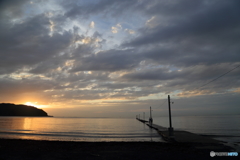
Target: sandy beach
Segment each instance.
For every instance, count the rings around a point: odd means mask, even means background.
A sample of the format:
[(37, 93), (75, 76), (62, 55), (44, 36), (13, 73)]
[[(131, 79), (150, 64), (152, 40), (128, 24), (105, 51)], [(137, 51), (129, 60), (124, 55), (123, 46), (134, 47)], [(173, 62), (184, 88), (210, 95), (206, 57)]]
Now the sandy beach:
[[(149, 142), (79, 142), (57, 141), (43, 141), (31, 140), (9, 139), (0, 139), (0, 160), (13, 160), (32, 159), (36, 160), (75, 159), (104, 159), (111, 160), (115, 159), (120, 160), (147, 159), (151, 160), (152, 159), (212, 159), (210, 156), (210, 152), (211, 150), (224, 152), (231, 151), (231, 148), (224, 146), (225, 147), (214, 146), (203, 144), (171, 143)], [(233, 157), (216, 157), (221, 159), (224, 158), (235, 158)]]

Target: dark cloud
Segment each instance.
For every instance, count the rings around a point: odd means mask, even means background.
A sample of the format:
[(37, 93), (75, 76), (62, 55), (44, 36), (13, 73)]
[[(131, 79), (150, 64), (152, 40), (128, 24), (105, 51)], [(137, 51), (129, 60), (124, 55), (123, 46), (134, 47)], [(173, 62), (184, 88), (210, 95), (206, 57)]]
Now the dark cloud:
[(7, 77), (0, 79), (0, 83), (1, 95), (8, 95), (15, 96), (19, 94), (28, 93), (41, 92), (41, 91), (53, 89), (59, 85), (57, 84), (52, 81), (48, 80), (44, 80), (39, 77), (29, 79), (25, 78), (19, 79), (15, 79)]
[[(208, 84), (208, 86), (200, 87), (218, 77), (226, 73), (238, 65), (220, 64), (222, 65), (213, 65), (209, 66), (201, 65), (193, 67), (182, 68), (178, 71), (174, 66), (167, 68), (156, 68), (139, 70), (135, 72), (134, 71), (123, 75), (120, 79), (126, 81), (135, 82), (135, 86), (144, 88), (143, 90), (146, 91), (144, 87), (147, 83), (152, 84), (147, 87), (150, 88), (154, 88), (158, 90), (154, 93), (162, 92), (169, 93), (178, 90), (186, 91), (197, 90), (201, 93), (201, 92), (205, 94), (212, 93), (226, 93), (226, 91), (234, 89), (239, 87), (239, 76), (240, 72), (239, 70), (235, 70), (225, 77), (223, 77), (219, 80), (218, 80), (213, 83)], [(148, 82), (152, 81), (152, 83)]]
[(172, 0), (171, 2), (165, 1), (153, 0), (151, 1), (140, 1), (140, 2), (136, 8), (136, 9), (140, 10), (146, 14), (151, 15), (161, 15), (169, 17), (173, 17), (176, 16), (176, 12), (178, 16), (179, 15), (184, 16), (189, 14), (190, 13), (198, 11), (205, 7), (205, 3), (216, 3), (220, 1), (214, 1), (214, 0), (210, 2), (209, 1), (199, 0), (192, 1), (190, 0)]
[(108, 16), (109, 14), (112, 16), (119, 16), (120, 14), (124, 14), (123, 9), (125, 11), (137, 4), (134, 1), (122, 0), (108, 1), (110, 0), (102, 0), (100, 1), (91, 3), (82, 5), (82, 4), (74, 2), (64, 2), (63, 5), (64, 6), (67, 8), (67, 12), (65, 14), (66, 17), (74, 18), (77, 17), (82, 17), (87, 18), (91, 15), (97, 14), (101, 14), (105, 16)]
[(57, 33), (53, 33), (52, 36), (49, 35), (50, 31), (49, 29), (50, 23), (48, 18), (43, 15), (39, 15), (34, 17), (27, 19), (22, 23), (16, 24), (13, 26), (7, 26), (2, 30), (0, 36), (0, 44), (1, 48), (0, 55), (2, 57), (0, 61), (1, 67), (1, 74), (10, 73), (24, 66), (34, 65), (41, 62), (53, 57), (66, 49), (70, 45), (73, 36), (71, 32), (66, 31), (61, 34)]
[[(196, 37), (200, 36), (205, 35), (212, 38), (216, 36), (219, 38), (218, 34), (220, 34), (227, 31), (231, 34), (232, 30), (239, 28), (240, 21), (238, 17), (239, 13), (239, 6), (238, 1), (231, 1), (227, 3), (225, 1), (221, 1), (216, 4), (215, 3), (206, 5), (205, 8), (198, 12), (194, 11), (190, 14), (189, 14), (184, 17), (173, 11), (172, 14), (175, 14), (175, 18), (171, 20), (171, 24), (164, 27), (159, 26), (151, 29), (147, 28), (141, 28), (140, 31), (143, 34), (140, 36), (127, 43), (123, 44), (123, 46), (136, 46), (161, 42), (167, 42), (170, 40), (175, 41), (173, 42), (181, 41), (186, 38), (192, 37), (192, 36)], [(183, 2), (181, 5), (185, 5)]]
[(81, 60), (77, 61), (76, 62), (71, 72), (84, 71), (114, 71), (126, 69), (131, 69), (137, 66), (138, 64), (138, 59), (137, 55), (134, 54), (133, 50), (129, 49), (130, 50), (111, 50), (98, 52), (97, 54), (92, 54), (89, 56), (83, 57)]
[(240, 49), (237, 44), (237, 41), (233, 43), (228, 45), (227, 43), (223, 44), (205, 43), (203, 44), (191, 42), (185, 42), (177, 44), (170, 44), (162, 47), (158, 46), (154, 46), (153, 48), (142, 51), (141, 55), (146, 59), (149, 59), (158, 63), (164, 65), (168, 65), (168, 64), (177, 66), (181, 67), (186, 66), (192, 66), (205, 64), (206, 65), (210, 65), (224, 63), (234, 63), (239, 62), (238, 60), (240, 55), (238, 54), (240, 50)]
[(101, 83), (96, 87), (110, 89), (116, 90), (114, 89), (124, 89), (125, 88), (137, 86), (137, 84), (133, 82), (132, 83), (130, 82), (124, 82), (126, 83), (122, 82), (117, 82), (113, 83)]
[(147, 70), (135, 72), (131, 74), (132, 73), (128, 74), (125, 74), (123, 77), (123, 78), (139, 80), (139, 79), (144, 80), (164, 80), (175, 79), (175, 78), (184, 76), (185, 78), (185, 73), (177, 72), (179, 71), (171, 71), (166, 68), (162, 68), (154, 69), (155, 68)]
[(28, 0), (20, 0), (22, 1), (14, 0), (1, 0), (0, 3), (0, 16), (4, 16), (3, 15), (11, 17), (18, 17), (22, 15), (23, 11), (22, 6), (27, 2), (31, 2)]

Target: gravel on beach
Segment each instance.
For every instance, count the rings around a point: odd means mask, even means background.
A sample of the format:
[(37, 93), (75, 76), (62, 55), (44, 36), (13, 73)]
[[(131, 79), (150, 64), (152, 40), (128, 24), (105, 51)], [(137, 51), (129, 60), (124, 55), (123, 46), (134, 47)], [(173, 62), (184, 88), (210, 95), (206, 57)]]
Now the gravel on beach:
[[(153, 142), (90, 142), (56, 141), (28, 140), (13, 139), (0, 139), (0, 160), (22, 160), (26, 159), (33, 160), (44, 160), (79, 159), (83, 160), (87, 159), (120, 160), (133, 160), (142, 159), (146, 160), (165, 159), (195, 159), (193, 160), (202, 159), (211, 159), (210, 154), (211, 149), (222, 151), (230, 151), (230, 148), (224, 148), (218, 149), (216, 145), (216, 147), (212, 146), (209, 149), (206, 145), (200, 144), (196, 145), (196, 144), (169, 143)], [(227, 158), (225, 157), (214, 157), (217, 158)]]

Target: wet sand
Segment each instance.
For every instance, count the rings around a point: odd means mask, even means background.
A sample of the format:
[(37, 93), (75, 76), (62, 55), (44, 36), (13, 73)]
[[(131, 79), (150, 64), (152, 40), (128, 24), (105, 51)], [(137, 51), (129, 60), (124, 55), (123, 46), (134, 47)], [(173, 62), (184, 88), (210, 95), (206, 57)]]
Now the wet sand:
[[(9, 139), (0, 139), (0, 159), (7, 160), (9, 159), (12, 160), (28, 159), (41, 160), (78, 159), (84, 160), (86, 159), (90, 159), (125, 160), (129, 160), (142, 159), (146, 160), (163, 159), (211, 159), (210, 155), (210, 151), (222, 151), (226, 152), (231, 150), (231, 148), (218, 148), (217, 146), (214, 148), (201, 144), (191, 144), (171, 143), (149, 142), (77, 142), (55, 141), (45, 141), (31, 140)], [(228, 158), (226, 157), (215, 157), (218, 158)]]

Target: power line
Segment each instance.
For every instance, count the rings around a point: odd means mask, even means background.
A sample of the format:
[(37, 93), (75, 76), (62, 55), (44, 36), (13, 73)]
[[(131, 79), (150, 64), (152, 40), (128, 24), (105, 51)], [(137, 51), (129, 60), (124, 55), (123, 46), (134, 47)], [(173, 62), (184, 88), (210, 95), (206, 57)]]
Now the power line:
[(162, 107), (167, 101), (166, 99), (158, 108)]
[[(208, 82), (197, 88), (195, 89), (198, 89), (207, 85), (214, 81), (215, 81), (220, 78), (231, 72), (239, 67), (240, 67), (240, 65), (237, 66), (223, 74), (212, 80)], [(161, 108), (167, 101), (166, 99), (158, 108)]]
[(237, 68), (240, 67), (240, 65), (239, 65), (234, 68), (230, 70), (216, 78), (212, 80), (201, 86), (195, 89), (198, 89), (205, 86), (214, 81), (222, 77), (231, 72)]

